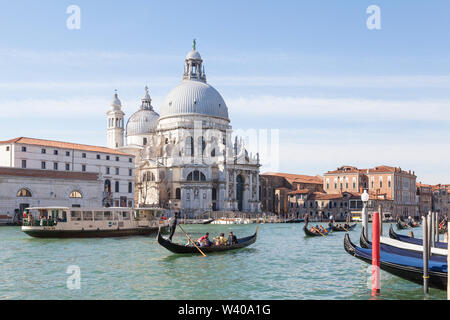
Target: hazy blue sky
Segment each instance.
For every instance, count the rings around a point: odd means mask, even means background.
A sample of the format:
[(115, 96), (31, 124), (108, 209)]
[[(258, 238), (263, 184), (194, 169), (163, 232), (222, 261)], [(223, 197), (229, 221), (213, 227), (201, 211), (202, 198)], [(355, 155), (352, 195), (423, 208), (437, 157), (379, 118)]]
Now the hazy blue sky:
[[(262, 168), (294, 173), (321, 174), (344, 164), (365, 168), (383, 164), (415, 170), (419, 181), (426, 183), (450, 183), (450, 40), (450, 1), (367, 1), (361, 0), (331, 1), (211, 1), (55, 1), (16, 1), (3, 3), (0, 12), (0, 140), (24, 136), (102, 145), (106, 144), (105, 117), (114, 89), (118, 89), (127, 117), (137, 110), (144, 86), (148, 84), (156, 112), (169, 91), (180, 82), (185, 55), (195, 37), (204, 61), (208, 82), (221, 92), (228, 106), (232, 126), (237, 129), (280, 129), (280, 168)], [(67, 7), (74, 4), (81, 8), (81, 30), (70, 30), (66, 28)], [(368, 30), (366, 7), (377, 4), (381, 9), (381, 30)]]

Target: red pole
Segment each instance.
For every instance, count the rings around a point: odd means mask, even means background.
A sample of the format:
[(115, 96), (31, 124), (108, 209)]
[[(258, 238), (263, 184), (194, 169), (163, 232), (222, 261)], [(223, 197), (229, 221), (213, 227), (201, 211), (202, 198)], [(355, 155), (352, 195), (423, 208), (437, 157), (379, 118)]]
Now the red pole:
[(373, 213), (372, 216), (372, 296), (377, 296), (380, 292), (380, 215), (377, 213)]

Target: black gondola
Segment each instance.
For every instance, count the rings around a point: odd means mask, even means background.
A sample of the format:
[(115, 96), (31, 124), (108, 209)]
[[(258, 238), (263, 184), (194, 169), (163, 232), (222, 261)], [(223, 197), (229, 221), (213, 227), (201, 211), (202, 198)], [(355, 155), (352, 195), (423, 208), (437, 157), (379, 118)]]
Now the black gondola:
[(356, 226), (357, 224), (350, 225), (346, 228), (345, 229), (343, 225), (338, 226), (336, 225), (332, 224), (328, 226), (332, 229), (333, 232), (347, 232), (353, 230)]
[(325, 236), (329, 234), (332, 231), (331, 228), (328, 228), (326, 232), (324, 232), (320, 231), (320, 233), (316, 231), (317, 232), (313, 232), (308, 229), (308, 225), (307, 224), (303, 227), (304, 233), (305, 231), (306, 236)]
[[(423, 251), (417, 251), (398, 247), (393, 244), (380, 243), (380, 249), (386, 252), (393, 253), (405, 256), (409, 256), (422, 259), (423, 257)], [(364, 232), (361, 232), (360, 239), (360, 246), (365, 249), (371, 249), (372, 245), (370, 241), (365, 237)], [(440, 262), (447, 262), (447, 256), (445, 255), (433, 254), (430, 256), (430, 260), (434, 260)]]
[[(398, 234), (393, 230), (392, 225), (389, 230), (389, 234), (390, 238), (401, 241), (405, 242), (419, 245), (423, 245), (423, 243), (422, 239), (414, 238), (407, 236)], [(448, 244), (444, 242), (435, 242), (435, 247), (443, 249), (447, 249), (448, 248)]]
[(294, 219), (289, 219), (284, 222), (286, 223), (301, 223), (305, 221), (304, 219), (296, 218), (292, 218)]
[[(205, 253), (220, 252), (238, 249), (246, 247), (252, 244), (256, 241), (257, 237), (257, 228), (255, 232), (252, 236), (237, 239), (237, 244), (231, 245), (225, 245), (217, 246), (213, 245), (209, 247), (200, 247), (201, 251)], [(181, 254), (200, 254), (199, 250), (193, 245), (188, 246), (184, 245), (176, 244), (162, 237), (162, 235), (158, 232), (158, 243), (165, 248), (170, 251), (174, 253)]]
[(407, 229), (411, 227), (406, 223), (402, 221), (399, 219), (397, 222), (397, 228), (400, 230)]
[[(403, 257), (397, 254), (387, 253), (380, 251), (380, 268), (383, 270), (392, 274), (421, 285), (423, 284), (423, 268), (419, 267), (422, 262), (423, 263), (422, 259), (410, 257)], [(442, 263), (436, 262), (430, 260), (429, 283), (430, 287), (437, 288), (437, 289), (446, 290), (447, 286), (447, 265)], [(344, 238), (344, 248), (349, 254), (369, 264), (372, 264), (371, 250), (357, 247), (352, 243), (348, 234), (346, 234)], [(411, 262), (415, 262), (413, 266)]]

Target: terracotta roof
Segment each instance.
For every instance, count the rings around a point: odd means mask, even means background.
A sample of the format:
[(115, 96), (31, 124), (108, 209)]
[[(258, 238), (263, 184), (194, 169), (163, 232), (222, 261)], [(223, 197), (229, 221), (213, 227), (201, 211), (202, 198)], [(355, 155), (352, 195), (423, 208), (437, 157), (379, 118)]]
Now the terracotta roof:
[(321, 193), (315, 192), (314, 195), (314, 199), (317, 200), (334, 200), (341, 199), (343, 198), (343, 194), (331, 194)]
[(12, 144), (16, 143), (21, 144), (34, 145), (50, 147), (65, 149), (71, 149), (85, 151), (90, 151), (94, 152), (114, 154), (127, 156), (134, 157), (133, 155), (126, 153), (113, 149), (99, 146), (95, 146), (65, 142), (32, 138), (22, 137), (17, 138), (5, 141), (0, 141), (0, 145), (3, 144)]
[(307, 194), (309, 193), (309, 189), (299, 189), (301, 190), (297, 190), (289, 192), (288, 193), (289, 195), (302, 194)]
[(397, 172), (401, 172), (407, 174), (413, 174), (413, 172), (404, 171), (399, 168), (394, 167), (385, 165), (381, 165), (376, 167), (368, 169), (359, 169), (355, 167), (349, 166), (343, 166), (339, 168), (335, 169), (337, 170), (328, 171), (325, 175), (332, 174), (339, 174), (358, 173), (378, 173), (393, 172), (391, 173)]
[(428, 184), (416, 183), (416, 186), (419, 187), (427, 187), (432, 188), (433, 186)]
[(79, 172), (61, 171), (43, 170), (14, 168), (4, 167), (0, 167), (0, 176), (8, 176), (29, 177), (57, 179), (78, 180), (85, 180), (94, 181), (98, 180), (98, 174), (96, 173)]
[(262, 174), (262, 175), (271, 176), (275, 176), (284, 177), (290, 183), (305, 183), (318, 184), (322, 185), (323, 181), (322, 177), (318, 176), (301, 175), (297, 174), (281, 173), (271, 172), (267, 172)]

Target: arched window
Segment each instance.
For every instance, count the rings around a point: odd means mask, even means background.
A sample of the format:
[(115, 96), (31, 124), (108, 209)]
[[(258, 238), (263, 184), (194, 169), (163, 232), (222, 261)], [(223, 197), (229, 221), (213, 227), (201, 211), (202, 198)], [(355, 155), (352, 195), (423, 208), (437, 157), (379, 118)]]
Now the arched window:
[(71, 192), (69, 196), (69, 198), (82, 198), (82, 194), (79, 191), (75, 190)]
[(189, 136), (190, 137), (187, 137), (185, 141), (185, 145), (186, 155), (189, 156), (194, 156), (194, 142), (193, 138)]
[(198, 148), (199, 155), (204, 155), (204, 154), (206, 147), (206, 143), (203, 137), (204, 136), (202, 136), (198, 138), (198, 146), (199, 150)]
[(206, 181), (206, 176), (201, 172), (197, 170), (193, 170), (195, 171), (190, 172), (187, 177), (187, 181)]
[(30, 191), (27, 189), (24, 188), (20, 189), (17, 193), (17, 197), (32, 197), (32, 195)]
[(181, 199), (181, 189), (180, 188), (176, 188), (176, 199)]

